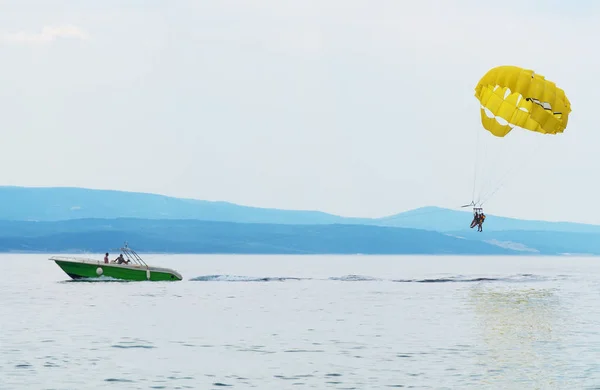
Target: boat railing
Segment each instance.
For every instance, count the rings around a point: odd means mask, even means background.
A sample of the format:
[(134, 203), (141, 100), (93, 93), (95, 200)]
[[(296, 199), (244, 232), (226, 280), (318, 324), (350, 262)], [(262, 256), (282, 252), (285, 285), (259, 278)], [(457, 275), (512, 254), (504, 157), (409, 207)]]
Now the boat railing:
[[(75, 261), (84, 263), (89, 264), (94, 264), (103, 265), (105, 264), (103, 259), (99, 259), (87, 258), (72, 256), (53, 256), (48, 259), (56, 262), (56, 260), (61, 261)], [(112, 266), (121, 266), (121, 265), (145, 268), (150, 268), (148, 265), (134, 262), (130, 264), (119, 264), (112, 260), (108, 263)]]
[(145, 262), (133, 249), (129, 248), (127, 243), (126, 241), (124, 246), (118, 249), (130, 262), (141, 266), (148, 267), (148, 266)]
[(125, 256), (132, 262), (148, 267), (148, 266), (138, 254), (132, 249), (125, 245), (125, 247), (121, 248)]
[[(148, 268), (148, 264), (132, 249), (128, 247), (126, 242), (125, 245), (119, 249), (115, 249), (115, 251), (120, 251), (129, 262), (137, 266)], [(87, 258), (78, 257), (72, 256), (53, 256), (52, 259), (63, 260), (73, 260), (82, 261), (88, 263), (103, 263), (103, 260), (98, 260)], [(109, 262), (112, 264), (114, 260)]]

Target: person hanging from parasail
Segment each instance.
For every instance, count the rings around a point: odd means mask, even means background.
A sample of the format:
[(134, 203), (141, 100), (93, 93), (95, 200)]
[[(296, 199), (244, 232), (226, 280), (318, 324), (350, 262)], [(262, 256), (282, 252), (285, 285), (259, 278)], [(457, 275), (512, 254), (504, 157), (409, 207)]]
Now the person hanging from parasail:
[(479, 213), (478, 228), (478, 232), (482, 232), (482, 225), (484, 222), (486, 217), (482, 210), (480, 214)]
[(471, 228), (478, 226), (478, 232), (482, 232), (482, 225), (486, 217), (481, 208), (474, 208), (474, 216), (472, 221), (470, 227)]

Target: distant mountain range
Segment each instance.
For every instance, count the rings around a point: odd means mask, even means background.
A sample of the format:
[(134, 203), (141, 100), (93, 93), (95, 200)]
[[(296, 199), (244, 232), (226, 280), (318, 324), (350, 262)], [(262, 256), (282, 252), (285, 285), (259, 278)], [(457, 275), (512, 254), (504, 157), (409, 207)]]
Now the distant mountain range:
[(456, 254), (512, 254), (511, 250), (483, 242), (464, 240), (433, 231), (373, 226), (328, 224), (310, 225), (256, 224), (186, 220), (115, 219), (108, 220), (84, 219), (56, 222), (3, 222), (0, 227), (0, 251), (57, 252), (81, 251), (102, 253), (120, 245), (126, 240), (137, 251), (179, 253), (298, 254)]
[(195, 253), (299, 253), (430, 254), (594, 254), (600, 254), (600, 226), (565, 222), (530, 221), (488, 215), (482, 234), (468, 227), (472, 217), (471, 211), (459, 211), (434, 207), (425, 207), (382, 218), (356, 218), (339, 216), (317, 211), (284, 210), (249, 207), (229, 203), (169, 197), (155, 194), (75, 188), (0, 187), (0, 251), (25, 251), (46, 252), (83, 251), (101, 252), (127, 241), (135, 248), (141, 251)]

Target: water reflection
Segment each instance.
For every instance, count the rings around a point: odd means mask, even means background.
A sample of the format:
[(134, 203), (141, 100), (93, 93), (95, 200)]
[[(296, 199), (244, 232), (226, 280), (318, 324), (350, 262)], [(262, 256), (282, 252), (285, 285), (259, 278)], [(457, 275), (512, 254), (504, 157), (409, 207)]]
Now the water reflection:
[(549, 389), (566, 387), (561, 375), (567, 365), (561, 351), (565, 334), (564, 320), (565, 312), (554, 289), (533, 288), (493, 287), (487, 285), (471, 289), (469, 298), (475, 314), (476, 335), (480, 351), (477, 361), (482, 370), (483, 384), (493, 388), (538, 388)]

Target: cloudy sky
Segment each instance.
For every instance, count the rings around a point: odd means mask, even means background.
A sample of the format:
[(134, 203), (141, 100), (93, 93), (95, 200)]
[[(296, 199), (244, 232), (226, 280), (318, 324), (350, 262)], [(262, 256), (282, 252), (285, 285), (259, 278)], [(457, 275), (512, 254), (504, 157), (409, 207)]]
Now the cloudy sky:
[[(0, 92), (2, 141), (0, 145), (0, 184), (35, 186), (76, 186), (141, 191), (267, 207), (320, 210), (350, 216), (380, 216), (430, 204), (455, 208), (472, 200), (475, 168), (480, 167), (479, 180), (496, 178), (491, 187), (504, 183), (501, 173), (516, 165), (505, 186), (484, 204), (489, 214), (600, 223), (600, 185), (598, 180), (600, 135), (597, 104), (600, 99), (598, 37), (600, 33), (600, 2), (544, 0), (491, 2), (480, 0), (362, 0), (242, 1), (72, 0), (0, 0)], [(525, 137), (516, 130), (504, 139), (492, 139), (481, 126), (478, 102), (473, 95), (474, 86), (488, 69), (504, 63), (534, 69), (566, 90), (573, 109), (566, 132), (559, 136)], [(490, 147), (489, 161), (475, 160), (476, 135)]]

